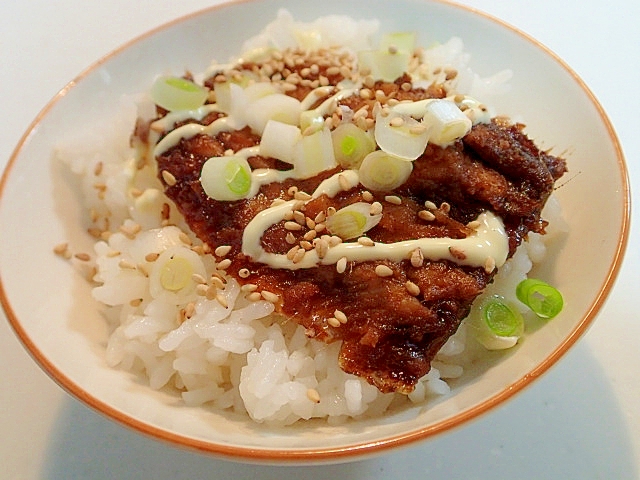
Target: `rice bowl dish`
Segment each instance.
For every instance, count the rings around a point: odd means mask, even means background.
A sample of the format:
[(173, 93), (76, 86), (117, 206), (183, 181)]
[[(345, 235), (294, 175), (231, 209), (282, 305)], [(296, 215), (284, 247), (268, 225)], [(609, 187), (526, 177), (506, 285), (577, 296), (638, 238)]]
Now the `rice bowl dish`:
[[(134, 121), (123, 112), (124, 125), (113, 138), (102, 138), (99, 142), (77, 139), (78, 145), (61, 147), (56, 155), (81, 176), (90, 220), (89, 231), (98, 241), (92, 254), (71, 252), (65, 243), (55, 250), (88, 270), (89, 279), (97, 284), (92, 296), (106, 306), (105, 315), (113, 330), (106, 349), (107, 363), (147, 378), (150, 388), (172, 390), (188, 405), (246, 413), (257, 422), (290, 424), (302, 419), (325, 418), (331, 423), (340, 423), (351, 417), (378, 416), (406, 401), (421, 404), (449, 392), (448, 380), (462, 376), (465, 365), (482, 357), (483, 349), (469, 330), (482, 314), (479, 306), (435, 354), (427, 372), (403, 394), (383, 391), (370, 381), (340, 368), (341, 341), (319, 342), (307, 327), (289, 321), (275, 310), (275, 293), (257, 291), (255, 283), (240, 283), (226, 272), (228, 245), (211, 246), (197, 237), (162, 191), (161, 179), (173, 185), (176, 178), (167, 179), (152, 162), (145, 163), (141, 136), (158, 136), (151, 142), (156, 157), (171, 137), (157, 134), (172, 112), (154, 118), (153, 103), (143, 96), (137, 102), (138, 129), (145, 116), (151, 117), (149, 130), (134, 138), (133, 146), (125, 149)], [(261, 34), (247, 41), (239, 58), (263, 56), (276, 45), (276, 56), (288, 49), (317, 50), (339, 47), (338, 54), (355, 62), (358, 52), (373, 48), (371, 38), (378, 33), (378, 21), (356, 21), (346, 17), (323, 17), (308, 25), (297, 22), (285, 10)], [(444, 85), (447, 97), (463, 96), (473, 118), (487, 114), (478, 109), (476, 95), (492, 96), (508, 90), (508, 70), (483, 80), (469, 70), (461, 39), (453, 38), (445, 44), (411, 53), (413, 65), (402, 66), (412, 73), (412, 90)], [(502, 265), (495, 281), (474, 305), (500, 295), (527, 314), (527, 308), (515, 298), (516, 286), (545, 254), (545, 236), (532, 231), (514, 256)], [(336, 123), (355, 125), (359, 119), (367, 132), (366, 116), (338, 105)], [(556, 202), (552, 199), (546, 212), (551, 236), (565, 228)], [(204, 79), (218, 78), (246, 60), (237, 60), (229, 66), (214, 63)], [(213, 110), (222, 104), (229, 85), (236, 87), (223, 79), (209, 90), (218, 96)], [(248, 119), (254, 130), (264, 131), (260, 147), (264, 156), (267, 120)], [(183, 124), (194, 108), (177, 108), (173, 122)], [(363, 99), (365, 76), (348, 73)], [(338, 309), (329, 326), (340, 327), (348, 318)], [(306, 97), (319, 96), (320, 85), (315, 81)], [(389, 82), (407, 72), (400, 70), (387, 75)], [(518, 337), (497, 340), (514, 346)], [(419, 289), (415, 283), (407, 282), (409, 289)], [(303, 173), (304, 178), (316, 175), (314, 171)], [(313, 48), (304, 45), (313, 38)], [(301, 62), (315, 64), (301, 56)], [(263, 99), (277, 96), (260, 94)], [(223, 120), (234, 118), (230, 112)]]

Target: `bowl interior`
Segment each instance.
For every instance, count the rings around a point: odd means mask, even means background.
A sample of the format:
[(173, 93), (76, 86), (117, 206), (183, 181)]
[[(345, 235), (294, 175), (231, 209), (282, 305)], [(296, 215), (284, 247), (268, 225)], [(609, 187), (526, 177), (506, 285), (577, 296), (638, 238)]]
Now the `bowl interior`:
[[(584, 332), (608, 293), (618, 268), (626, 240), (628, 217), (628, 186), (621, 151), (608, 120), (591, 94), (564, 64), (532, 40), (493, 19), (454, 5), (440, 2), (403, 0), (393, 2), (374, 0), (307, 2), (260, 0), (223, 5), (180, 20), (144, 36), (97, 63), (60, 93), (36, 119), (12, 158), (2, 180), (0, 203), (0, 296), (11, 323), (31, 354), (58, 383), (89, 405), (123, 423), (144, 432), (184, 445), (237, 458), (259, 460), (333, 460), (373, 453), (448, 429), (503, 401), (548, 368)], [(481, 76), (512, 69), (511, 93), (492, 102), (498, 112), (523, 120), (531, 137), (556, 154), (566, 156), (570, 171), (556, 192), (571, 230), (552, 245), (549, 261), (536, 273), (556, 285), (565, 295), (566, 305), (560, 316), (530, 334), (522, 345), (507, 355), (491, 355), (485, 364), (467, 370), (448, 396), (423, 408), (409, 408), (381, 418), (332, 426), (318, 422), (279, 429), (253, 424), (245, 419), (198, 408), (184, 407), (170, 394), (153, 391), (134, 378), (105, 364), (106, 326), (90, 296), (90, 287), (78, 273), (52, 254), (52, 246), (63, 240), (90, 249), (91, 240), (82, 227), (83, 215), (78, 196), (67, 175), (51, 161), (53, 148), (63, 139), (70, 138), (97, 119), (115, 115), (122, 96), (146, 90), (156, 73), (203, 72), (213, 58), (223, 61), (237, 52), (243, 41), (263, 28), (262, 20), (270, 21), (281, 6), (290, 10), (297, 19), (311, 20), (328, 12), (381, 20), (383, 30), (417, 30), (422, 46), (460, 36), (472, 56), (471, 65)], [(602, 212), (594, 229), (594, 208)], [(594, 205), (592, 192), (603, 192)]]

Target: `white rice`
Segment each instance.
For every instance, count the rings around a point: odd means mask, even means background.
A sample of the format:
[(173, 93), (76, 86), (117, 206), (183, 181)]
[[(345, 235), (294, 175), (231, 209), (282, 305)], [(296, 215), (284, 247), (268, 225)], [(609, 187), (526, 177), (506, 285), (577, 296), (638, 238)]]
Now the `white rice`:
[[(164, 222), (161, 214), (164, 204), (171, 204), (164, 194), (153, 167), (137, 168), (135, 151), (128, 146), (128, 139), (137, 114), (133, 98), (123, 100), (123, 110), (118, 119), (107, 128), (94, 128), (93, 132), (61, 147), (58, 156), (80, 177), (91, 229), (98, 238), (95, 245), (94, 297), (103, 304), (112, 328), (106, 351), (108, 365), (131, 372), (145, 379), (151, 388), (171, 391), (180, 396), (186, 405), (233, 411), (248, 415), (257, 422), (293, 423), (301, 419), (324, 418), (333, 423), (354, 417), (381, 415), (394, 402), (425, 403), (449, 392), (448, 380), (463, 375), (465, 347), (473, 340), (464, 323), (437, 355), (431, 370), (408, 396), (381, 393), (363, 379), (344, 373), (338, 366), (339, 342), (327, 344), (307, 338), (304, 329), (273, 314), (273, 305), (266, 300), (250, 301), (235, 280), (218, 271), (214, 256), (202, 252), (200, 241), (195, 238), (173, 206), (169, 220)], [(198, 291), (198, 279), (192, 279), (177, 294), (158, 287), (157, 282), (167, 255), (183, 256), (203, 279), (208, 279), (216, 273), (227, 285), (217, 292), (221, 297), (208, 299)], [(468, 57), (459, 38), (429, 52), (429, 62), (454, 66), (461, 74), (458, 81), (475, 94), (501, 90), (510, 73), (504, 72), (491, 79), (480, 79), (466, 68)], [(532, 267), (532, 261), (542, 261), (545, 251), (542, 236), (532, 234), (529, 242), (503, 267), (485, 295), (500, 292), (507, 297), (513, 297), (516, 285)], [(289, 29), (279, 29), (277, 23), (270, 25), (263, 34), (247, 43), (247, 48), (275, 42), (269, 32), (276, 32), (278, 45), (286, 48), (299, 24), (282, 11), (276, 20)], [(339, 32), (363, 32), (367, 35), (351, 35), (352, 39), (367, 38), (376, 32), (377, 22), (354, 23), (351, 19), (331, 17), (314, 22), (323, 29), (348, 24), (349, 28), (333, 29)], [(344, 36), (338, 38), (343, 44), (352, 41)], [(148, 253), (161, 254), (158, 259), (149, 258)]]

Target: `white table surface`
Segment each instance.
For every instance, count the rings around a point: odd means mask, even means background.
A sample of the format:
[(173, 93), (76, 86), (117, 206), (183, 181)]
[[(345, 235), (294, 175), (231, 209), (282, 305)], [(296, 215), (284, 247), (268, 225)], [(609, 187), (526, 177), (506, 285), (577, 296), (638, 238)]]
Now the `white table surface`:
[[(625, 262), (611, 296), (590, 330), (566, 356), (544, 376), (512, 400), (463, 428), (378, 458), (341, 465), (302, 468), (241, 465), (186, 451), (143, 437), (100, 416), (61, 390), (29, 357), (0, 312), (0, 479), (118, 479), (281, 478), (288, 474), (296, 478), (399, 479), (416, 474), (425, 479), (640, 479), (640, 292), (640, 217), (636, 208)], [(97, 3), (77, 0), (28, 0), (3, 3), (0, 19), (0, 96), (3, 122), (0, 128), (0, 169), (4, 167), (20, 137), (37, 113), (68, 81), (99, 58), (130, 39), (169, 20), (219, 2), (215, 0), (111, 0)], [(640, 189), (640, 27), (640, 2), (627, 0), (469, 0), (458, 2), (493, 14), (538, 39), (562, 57), (587, 83), (610, 116), (626, 155), (632, 185)], [(635, 190), (633, 203), (639, 205), (640, 197)]]

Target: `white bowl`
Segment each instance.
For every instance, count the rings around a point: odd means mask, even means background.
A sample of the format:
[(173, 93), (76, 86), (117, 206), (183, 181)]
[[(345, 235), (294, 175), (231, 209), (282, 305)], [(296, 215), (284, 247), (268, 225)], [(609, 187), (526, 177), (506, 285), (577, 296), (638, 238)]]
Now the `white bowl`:
[[(306, 2), (259, 0), (222, 5), (176, 21), (140, 37), (93, 65), (61, 91), (39, 114), (12, 155), (0, 185), (0, 299), (14, 330), (37, 362), (64, 389), (98, 411), (140, 432), (183, 446), (243, 461), (294, 462), (338, 462), (373, 454), (429, 437), (464, 423), (511, 397), (553, 365), (584, 333), (607, 297), (622, 261), (629, 225), (629, 186), (621, 149), (608, 118), (586, 86), (559, 58), (532, 39), (496, 19), (456, 5), (438, 1), (374, 0)], [(567, 157), (570, 172), (556, 193), (570, 228), (568, 235), (551, 246), (550, 259), (535, 275), (552, 281), (563, 293), (567, 304), (559, 317), (528, 335), (523, 344), (507, 355), (489, 355), (487, 362), (468, 370), (453, 386), (451, 394), (425, 408), (408, 408), (380, 418), (334, 426), (314, 421), (277, 429), (202, 408), (187, 408), (169, 393), (155, 392), (126, 373), (105, 365), (106, 326), (90, 294), (90, 286), (69, 265), (52, 255), (52, 245), (64, 239), (89, 248), (90, 240), (82, 228), (83, 215), (77, 193), (68, 187), (61, 172), (51, 165), (52, 147), (100, 114), (114, 112), (121, 95), (143, 91), (158, 72), (204, 71), (213, 57), (221, 61), (237, 53), (242, 41), (262, 29), (262, 22), (271, 20), (279, 7), (287, 7), (297, 19), (310, 20), (332, 12), (382, 20), (382, 30), (416, 30), (423, 45), (459, 35), (472, 55), (472, 67), (483, 76), (509, 67), (514, 73), (511, 92), (493, 104), (499, 112), (526, 120), (528, 134), (543, 146)]]

